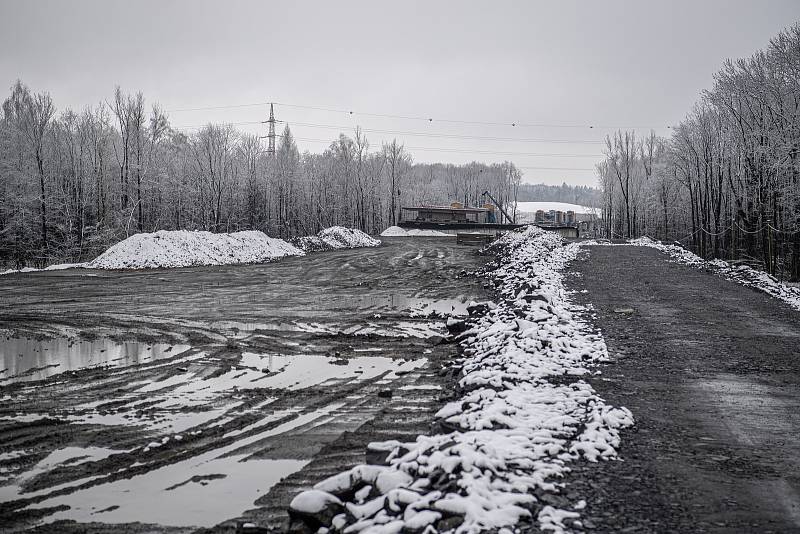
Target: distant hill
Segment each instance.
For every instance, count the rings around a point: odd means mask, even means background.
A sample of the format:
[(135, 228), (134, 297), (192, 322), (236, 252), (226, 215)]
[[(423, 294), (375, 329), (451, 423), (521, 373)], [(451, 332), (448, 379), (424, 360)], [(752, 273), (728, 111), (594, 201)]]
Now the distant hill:
[(540, 184), (521, 184), (518, 189), (517, 198), (518, 202), (560, 202), (591, 207), (597, 207), (601, 205), (601, 191), (597, 188), (586, 186), (574, 186), (564, 183), (559, 186)]
[(578, 214), (592, 214), (596, 212), (595, 208), (569, 203), (549, 201), (543, 202), (517, 202), (517, 209), (518, 213), (535, 214), (536, 211), (541, 210), (547, 212), (552, 210), (565, 212), (572, 211)]

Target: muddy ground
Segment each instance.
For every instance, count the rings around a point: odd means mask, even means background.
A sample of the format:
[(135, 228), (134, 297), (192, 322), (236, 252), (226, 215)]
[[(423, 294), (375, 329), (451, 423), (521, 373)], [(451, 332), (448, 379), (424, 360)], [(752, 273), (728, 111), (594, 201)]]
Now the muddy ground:
[[(480, 267), (486, 259), (448, 240), (390, 239), (381, 248), (323, 253), (265, 265), (116, 273), (77, 270), (0, 277), (0, 327), (5, 335), (4, 357), (17, 352), (0, 375), (0, 521), (3, 532), (232, 532), (248, 521), (264, 532), (285, 530), (286, 505), (297, 492), (334, 473), (363, 461), (366, 442), (384, 439), (411, 439), (428, 429), (436, 410), (449, 398), (452, 378), (442, 372), (457, 349), (441, 340), (443, 315), (463, 313), (463, 302), (490, 297), (479, 279), (462, 273)], [(596, 463), (574, 462), (565, 490), (571, 501), (586, 499), (582, 520), (588, 532), (800, 532), (800, 456), (796, 451), (800, 435), (800, 314), (772, 298), (698, 269), (670, 262), (667, 256), (646, 247), (588, 247), (570, 267), (566, 280), (578, 303), (594, 306), (591, 319), (604, 335), (612, 358), (590, 382), (610, 403), (631, 408), (637, 425), (623, 432), (619, 461)]]
[(445, 317), (464, 314), (467, 301), (489, 298), (479, 279), (466, 273), (485, 264), (474, 248), (454, 245), (454, 240), (392, 238), (378, 248), (324, 252), (263, 265), (210, 267), (136, 272), (69, 270), (0, 277), (0, 343), (5, 370), (0, 376), (0, 531), (54, 532), (232, 532), (247, 521), (266, 531), (285, 528), (286, 506), (293, 495), (325, 477), (364, 461), (364, 447), (369, 441), (412, 438), (429, 430), (433, 415), (449, 397), (451, 377), (440, 371), (456, 353), (455, 345), (443, 343)]
[(613, 362), (603, 367), (601, 377), (590, 379), (594, 388), (612, 404), (627, 406), (633, 413), (637, 424), (622, 434), (621, 461), (596, 465), (576, 464), (567, 490), (586, 497), (589, 506), (582, 513), (586, 527), (593, 532), (800, 532), (800, 314), (777, 300), (694, 267), (672, 264), (664, 254), (647, 247), (589, 247), (571, 267), (568, 287), (588, 292), (576, 294), (577, 301), (594, 305), (597, 316), (593, 321), (605, 337)]

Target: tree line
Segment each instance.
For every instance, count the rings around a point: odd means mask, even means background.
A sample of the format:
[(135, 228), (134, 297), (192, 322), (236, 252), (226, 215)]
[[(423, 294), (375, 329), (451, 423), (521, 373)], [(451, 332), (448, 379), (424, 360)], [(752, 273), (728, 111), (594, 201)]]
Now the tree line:
[(716, 76), (713, 88), (704, 92), (699, 101), (668, 138), (650, 134), (639, 139), (634, 131), (620, 131), (606, 138), (605, 159), (597, 167), (602, 193), (604, 234), (610, 237), (629, 237), (645, 236), (679, 242), (705, 258), (718, 258), (755, 265), (772, 274), (800, 282), (800, 194), (798, 156), (800, 145), (800, 25), (795, 25), (773, 38), (767, 47), (744, 59), (726, 61)]
[(452, 200), (474, 206), (483, 204), (482, 193), (487, 190), (506, 208), (513, 207), (522, 174), (514, 164), (414, 164), (411, 154), (396, 139), (373, 148), (359, 127), (350, 135), (341, 134), (321, 153), (299, 152), (288, 125), (279, 137), (275, 154), (268, 154), (258, 136), (242, 132), (227, 124), (209, 124), (190, 134), (173, 128), (166, 113), (157, 104), (148, 107), (142, 93), (127, 93), (118, 87), (111, 100), (76, 112), (68, 109), (58, 113), (48, 92), (34, 92), (19, 80), (3, 103), (0, 125), (0, 263), (17, 267), (90, 259), (116, 241), (138, 232), (181, 229), (227, 232), (254, 229), (282, 238), (313, 234), (325, 227), (344, 224), (374, 234), (399, 221), (401, 206), (409, 204), (449, 204)]

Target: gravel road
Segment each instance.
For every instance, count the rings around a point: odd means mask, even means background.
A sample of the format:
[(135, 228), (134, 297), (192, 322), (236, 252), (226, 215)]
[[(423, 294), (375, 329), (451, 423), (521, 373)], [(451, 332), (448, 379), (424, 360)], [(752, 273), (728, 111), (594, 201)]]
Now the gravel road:
[(620, 453), (624, 461), (579, 468), (571, 475), (570, 490), (588, 496), (585, 525), (598, 532), (800, 532), (800, 387), (800, 314), (775, 299), (696, 268), (674, 264), (660, 252), (649, 248), (590, 246), (572, 266), (569, 287), (587, 292), (575, 295), (579, 302), (592, 304), (597, 315), (593, 322), (603, 333), (614, 362), (604, 367), (602, 376), (590, 380), (594, 388), (614, 405), (623, 405), (632, 410), (637, 425), (624, 433)]

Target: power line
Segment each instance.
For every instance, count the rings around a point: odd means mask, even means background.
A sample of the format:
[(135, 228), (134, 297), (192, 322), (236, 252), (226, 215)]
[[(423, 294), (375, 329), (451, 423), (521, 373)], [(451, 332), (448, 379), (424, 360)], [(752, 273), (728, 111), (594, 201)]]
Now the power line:
[[(454, 139), (492, 141), (536, 143), (567, 144), (602, 144), (602, 141), (586, 140), (551, 139), (543, 138), (524, 138), (464, 135), (424, 132), (405, 131), (365, 128), (361, 128), (362, 132), (419, 137)], [(291, 125), (305, 127), (327, 129), (335, 130), (341, 132), (349, 130), (354, 126), (343, 126), (285, 121)], [(240, 122), (228, 122), (224, 124), (237, 125), (251, 125), (262, 124), (263, 121), (242, 121)], [(190, 126), (174, 127), (178, 130), (190, 130), (204, 127), (206, 125), (194, 125)]]
[[(282, 106), (301, 109), (306, 109), (351, 115), (359, 115), (375, 117), (408, 120), (443, 123), (465, 124), (469, 125), (492, 126), (531, 127), (596, 129), (656, 129), (652, 127), (630, 126), (606, 126), (591, 124), (572, 124), (509, 122), (479, 121), (469, 120), (443, 119), (435, 119), (432, 117), (399, 115), (378, 113), (360, 112), (338, 109), (283, 103), (276, 103)], [(657, 128), (671, 128), (671, 126), (665, 126)]]
[[(466, 135), (437, 133), (406, 131), (389, 130), (368, 128), (360, 128), (364, 132), (423, 137), (460, 139), (524, 142), (530, 143), (539, 142), (545, 143), (596, 144), (602, 144), (602, 141), (586, 140), (570, 140), (554, 139), (532, 138), (520, 138)], [(343, 126), (327, 125), (312, 123), (292, 122), (293, 125), (306, 127), (338, 130), (343, 131), (354, 127), (350, 126)]]
[(365, 112), (334, 108), (278, 102), (258, 102), (254, 103), (211, 106), (191, 108), (172, 109), (167, 111), (171, 113), (214, 110), (242, 108), (263, 106), (274, 104), (297, 109), (303, 109), (356, 116), (362, 116), (403, 120), (456, 124), (483, 126), (498, 126), (528, 128), (558, 128), (591, 129), (671, 129), (671, 125), (657, 126), (626, 126), (602, 125), (590, 123), (579, 124), (557, 123), (538, 123), (519, 121), (483, 121), (437, 118), (430, 116), (396, 115), (398, 114)]
[[(588, 157), (593, 158), (602, 157), (602, 154), (586, 154), (564, 153), (543, 153), (521, 152), (497, 151), (475, 150), (451, 148), (425, 147), (404, 146), (410, 150), (422, 150), (446, 152), (471, 153), (489, 155), (513, 155), (543, 157)], [(294, 137), (295, 140), (310, 142), (332, 143), (336, 140), (330, 140), (299, 137)]]

